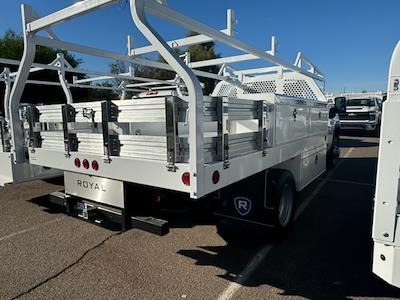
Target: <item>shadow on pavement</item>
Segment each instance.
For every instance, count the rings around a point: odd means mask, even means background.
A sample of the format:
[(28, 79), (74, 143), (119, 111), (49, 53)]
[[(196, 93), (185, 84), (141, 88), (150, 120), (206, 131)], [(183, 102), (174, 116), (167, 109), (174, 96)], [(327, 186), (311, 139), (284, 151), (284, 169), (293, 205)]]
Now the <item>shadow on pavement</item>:
[[(372, 245), (371, 234), (372, 206), (377, 159), (373, 157), (350, 157), (342, 160), (342, 162), (329, 178), (325, 175), (299, 194), (299, 204), (312, 194), (315, 186), (326, 178), (327, 182), (296, 222), (292, 231), (286, 239), (276, 242), (271, 250), (245, 285), (249, 287), (259, 287), (261, 292), (266, 284), (282, 290), (281, 295), (305, 297), (311, 299), (346, 299), (352, 297), (387, 297), (400, 298), (400, 290), (391, 287), (372, 274)], [(178, 254), (195, 260), (195, 264), (201, 266), (214, 266), (225, 270), (225, 274), (220, 276), (230, 281), (235, 281), (238, 275), (257, 252), (257, 248), (242, 248), (230, 246), (218, 246), (202, 245), (192, 249), (180, 249)], [(209, 208), (195, 205), (186, 211), (163, 210), (158, 214), (169, 220), (172, 228), (189, 228), (199, 225), (214, 225), (214, 219)], [(378, 142), (346, 137), (341, 140), (344, 147), (376, 147)], [(31, 201), (46, 207), (46, 199), (40, 198)], [(329, 180), (340, 180), (341, 182)], [(364, 184), (353, 184), (359, 182)]]
[(44, 195), (46, 196), (42, 196), (30, 199), (29, 201), (39, 206), (43, 209), (43, 211), (51, 214), (55, 214), (64, 213), (65, 211), (66, 210), (61, 208), (61, 207), (54, 204), (49, 201), (49, 195)]
[(376, 137), (376, 135), (374, 131), (359, 130), (351, 129), (341, 129), (341, 136), (346, 136), (363, 137)]
[[(371, 234), (374, 172), (377, 158), (347, 158), (327, 181), (324, 187), (313, 200), (296, 222), (293, 230), (286, 239), (274, 244), (272, 249), (245, 285), (251, 287), (273, 286), (283, 291), (281, 295), (305, 297), (311, 299), (344, 299), (357, 296), (366, 297), (391, 297), (400, 298), (400, 290), (390, 286), (375, 276), (372, 272), (372, 245)], [(223, 277), (231, 281), (235, 280), (235, 276), (242, 271), (235, 262), (235, 257), (239, 259), (243, 254), (249, 261), (256, 251), (250, 250), (242, 253), (244, 250), (229, 246), (213, 247), (201, 246), (197, 249), (182, 250), (177, 253), (195, 259), (197, 265), (211, 265), (224, 269), (227, 273)], [(313, 192), (314, 184), (301, 192), (299, 196), (300, 202)], [(372, 185), (357, 185), (347, 182), (351, 179)], [(345, 182), (329, 181), (336, 176)], [(357, 171), (357, 166), (364, 166)], [(351, 177), (340, 176), (344, 174)]]
[(341, 137), (340, 142), (340, 147), (344, 147), (348, 148), (353, 147), (358, 148), (362, 148), (375, 147), (379, 145), (379, 141), (377, 138), (376, 141), (375, 141), (360, 139), (356, 139), (350, 138), (346, 136), (347, 137)]

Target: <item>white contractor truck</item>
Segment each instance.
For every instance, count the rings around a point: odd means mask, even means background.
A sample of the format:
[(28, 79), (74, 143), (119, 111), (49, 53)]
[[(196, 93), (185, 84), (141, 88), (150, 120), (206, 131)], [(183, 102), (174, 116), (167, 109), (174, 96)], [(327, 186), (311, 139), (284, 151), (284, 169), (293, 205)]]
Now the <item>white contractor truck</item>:
[[(25, 51), (12, 88), (9, 106), (10, 115), (7, 122), (10, 159), (7, 163), (15, 166), (26, 164), (64, 171), (65, 192), (52, 194), (52, 200), (65, 206), (69, 213), (99, 223), (116, 220), (126, 229), (133, 226), (160, 234), (168, 231), (167, 223), (162, 220), (138, 215), (136, 208), (139, 202), (180, 197), (191, 199), (211, 198), (216, 204), (219, 234), (229, 242), (255, 231), (267, 234), (282, 232), (289, 228), (293, 218), (295, 192), (301, 190), (325, 171), (327, 163), (332, 167), (339, 154), (339, 137), (334, 117), (340, 110), (335, 107), (329, 108), (318, 83), (325, 80), (321, 71), (300, 52), (294, 64), (286, 62), (276, 55), (276, 43), (274, 37), (270, 51), (261, 50), (246, 44), (234, 37), (232, 10), (228, 10), (227, 28), (219, 31), (169, 8), (163, 1), (145, 0), (129, 0), (133, 22), (151, 45), (134, 49), (128, 36), (128, 54), (121, 54), (63, 41), (51, 30), (58, 24), (119, 2), (115, 0), (86, 0), (39, 18), (30, 6), (22, 5), (24, 43)], [(26, 117), (21, 119), (19, 102), (30, 72), (38, 70), (32, 67), (37, 45), (70, 51), (176, 72), (176, 77), (168, 81), (135, 76), (133, 69), (116, 77), (127, 81), (125, 86), (137, 92), (134, 97), (117, 100), (99, 100), (76, 103), (68, 89), (68, 82), (60, 81), (66, 95), (66, 103), (46, 105), (31, 105), (26, 108)], [(242, 54), (191, 63), (189, 53), (180, 58), (173, 48), (205, 43), (215, 41), (238, 50)], [(146, 14), (153, 15), (198, 33), (194, 36), (166, 42), (149, 22)], [(270, 65), (263, 68), (240, 70), (232, 68), (231, 64), (258, 59)], [(211, 95), (203, 95), (201, 78), (210, 78), (220, 81)], [(164, 58), (165, 64), (142, 56), (156, 51)], [(198, 70), (208, 66), (220, 66), (220, 72), (216, 74)], [(96, 80), (108, 80), (110, 76), (103, 76), (75, 81), (81, 83)], [(83, 72), (66, 66), (57, 72)], [(44, 31), (49, 37), (37, 34)]]
[(398, 121), (400, 113), (400, 41), (394, 51), (391, 61), (388, 82), (388, 90), (387, 99), (383, 104), (382, 124), (379, 151), (376, 185), (374, 210), (373, 227), (374, 252), (373, 257), (373, 272), (389, 283), (400, 288), (400, 208), (399, 204), (400, 198), (400, 138)]
[(381, 123), (381, 101), (377, 97), (357, 96), (347, 96), (346, 112), (340, 113), (339, 117), (341, 121), (341, 128), (344, 130), (350, 129), (353, 130), (362, 130), (372, 132), (375, 136), (379, 136)]

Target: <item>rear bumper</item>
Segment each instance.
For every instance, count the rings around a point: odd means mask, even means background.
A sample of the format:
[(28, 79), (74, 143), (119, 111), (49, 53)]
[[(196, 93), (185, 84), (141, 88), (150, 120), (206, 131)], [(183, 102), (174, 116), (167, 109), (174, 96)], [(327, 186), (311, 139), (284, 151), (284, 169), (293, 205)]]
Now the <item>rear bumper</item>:
[(341, 129), (347, 130), (356, 129), (362, 130), (371, 131), (375, 130), (377, 127), (377, 122), (375, 121), (368, 121), (370, 120), (362, 121), (359, 120), (355, 121), (341, 120)]
[(50, 203), (64, 209), (67, 214), (101, 226), (109, 229), (126, 231), (132, 228), (136, 228), (161, 236), (165, 235), (169, 233), (169, 226), (168, 221), (163, 220), (152, 217), (135, 216), (131, 215), (131, 210), (128, 208), (121, 209), (95, 202), (85, 199), (68, 195), (62, 192), (57, 192), (50, 194)]

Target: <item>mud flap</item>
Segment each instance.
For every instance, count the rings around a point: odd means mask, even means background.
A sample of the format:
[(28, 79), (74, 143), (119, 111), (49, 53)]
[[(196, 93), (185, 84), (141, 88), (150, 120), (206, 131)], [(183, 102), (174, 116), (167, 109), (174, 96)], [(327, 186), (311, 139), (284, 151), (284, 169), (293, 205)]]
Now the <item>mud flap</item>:
[(272, 217), (271, 215), (268, 200), (266, 188), (267, 180), (267, 172), (263, 171), (221, 190), (219, 206), (216, 208), (215, 215), (216, 215), (225, 219), (224, 222), (233, 222), (231, 223), (243, 222), (264, 227), (273, 227)]

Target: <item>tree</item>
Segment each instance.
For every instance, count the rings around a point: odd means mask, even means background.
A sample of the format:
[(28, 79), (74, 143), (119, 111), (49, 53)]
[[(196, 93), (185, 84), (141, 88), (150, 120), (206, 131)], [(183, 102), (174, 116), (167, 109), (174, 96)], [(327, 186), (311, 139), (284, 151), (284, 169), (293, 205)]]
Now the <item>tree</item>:
[[(215, 44), (216, 43), (212, 42), (205, 43), (196, 45), (192, 45), (188, 47), (187, 51), (190, 53), (192, 62), (207, 60), (221, 57), (215, 51)], [(202, 82), (205, 83), (204, 94), (208, 95), (211, 94), (217, 82), (215, 79), (206, 78), (202, 78)], [(219, 70), (217, 66), (209, 66), (205, 67), (199, 68), (199, 70), (212, 73), (218, 73)], [(190, 31), (187, 36), (193, 36), (199, 34), (193, 31)]]
[[(62, 103), (65, 101), (65, 97), (61, 87), (53, 86), (33, 85), (27, 84), (22, 97), (21, 102), (26, 103)], [(18, 34), (9, 28), (0, 39), (0, 57), (15, 60), (21, 60), (24, 48), (22, 35)], [(35, 62), (44, 64), (48, 64), (55, 60), (57, 53), (63, 53), (66, 60), (75, 68), (82, 64), (82, 60), (71, 54), (65, 51), (52, 49), (42, 46), (38, 46), (36, 51)], [(28, 79), (36, 80), (53, 81), (58, 82), (58, 77), (55, 71), (46, 70), (38, 72), (31, 73)], [(89, 96), (90, 91), (82, 89), (73, 89), (73, 95), (77, 98), (84, 98)], [(4, 83), (0, 83), (0, 111), (3, 111), (4, 87)], [(0, 64), (0, 70), (2, 71), (4, 67), (8, 67), (12, 72), (17, 71), (18, 66), (10, 65)], [(75, 74), (67, 73), (66, 77), (68, 82), (72, 82), (72, 78)], [(82, 74), (78, 76), (82, 79)]]
[[(179, 55), (189, 51), (192, 63), (193, 62), (212, 59), (220, 57), (215, 51), (215, 42), (209, 42), (202, 44), (189, 46), (187, 49), (181, 50), (178, 48), (174, 48), (175, 52)], [(172, 71), (154, 68), (146, 66), (131, 65), (134, 69), (135, 76), (140, 77), (150, 78), (164, 80), (169, 80), (175, 78), (175, 73)], [(110, 64), (110, 71), (114, 74), (116, 74), (128, 72), (129, 64), (116, 61)], [(199, 79), (205, 84), (204, 92), (205, 96), (211, 94), (217, 82), (214, 79), (206, 78)], [(214, 73), (218, 73), (218, 67), (214, 66), (199, 68), (199, 70)], [(166, 62), (163, 57), (159, 54), (157, 61), (165, 63)], [(187, 34), (187, 37), (197, 35), (197, 33), (192, 31)], [(115, 83), (118, 84), (122, 82), (116, 78)]]
[[(22, 58), (23, 50), (23, 37), (12, 30), (8, 29), (0, 40), (0, 53), (1, 57), (10, 59), (19, 60)], [(36, 52), (35, 61), (39, 63), (44, 63), (46, 64), (52, 62), (56, 57), (56, 53), (63, 53), (67, 61), (74, 67), (78, 67), (82, 62), (82, 60), (77, 58), (74, 56), (63, 50), (55, 50), (41, 46), (38, 46)]]

